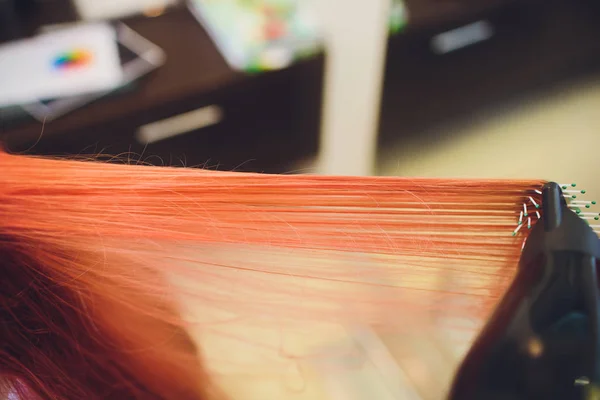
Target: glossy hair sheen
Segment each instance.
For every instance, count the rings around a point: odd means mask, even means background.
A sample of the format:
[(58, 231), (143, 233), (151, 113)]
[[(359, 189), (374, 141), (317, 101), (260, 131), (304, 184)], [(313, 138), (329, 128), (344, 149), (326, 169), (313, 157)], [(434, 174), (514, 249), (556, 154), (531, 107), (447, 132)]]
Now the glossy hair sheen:
[[(21, 399), (140, 399), (209, 400), (225, 398), (213, 381), (205, 356), (189, 331), (208, 327), (214, 320), (193, 323), (184, 317), (177, 299), (186, 294), (200, 306), (219, 311), (219, 318), (249, 318), (256, 321), (303, 320), (414, 326), (425, 311), (485, 318), (512, 277), (524, 236), (512, 237), (522, 203), (545, 182), (538, 180), (444, 180), (405, 178), (367, 178), (252, 174), (48, 159), (0, 154), (0, 364), (0, 394), (17, 393)], [(442, 283), (449, 273), (461, 278), (448, 288)]]

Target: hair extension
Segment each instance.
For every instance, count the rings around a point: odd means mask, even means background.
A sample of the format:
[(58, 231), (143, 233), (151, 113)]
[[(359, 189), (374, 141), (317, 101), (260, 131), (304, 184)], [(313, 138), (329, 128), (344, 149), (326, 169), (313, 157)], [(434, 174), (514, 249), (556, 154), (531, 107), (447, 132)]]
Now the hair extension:
[[(432, 314), (450, 322), (450, 317), (486, 318), (513, 276), (526, 230), (515, 230), (525, 202), (539, 203), (540, 180), (449, 180), (378, 177), (336, 177), (297, 175), (267, 175), (15, 156), (2, 153), (0, 159), (0, 264), (3, 282), (0, 298), (0, 373), (5, 392), (18, 392), (21, 399), (172, 399), (209, 400), (225, 398), (214, 379), (217, 361), (225, 365), (235, 349), (213, 351), (193, 338), (213, 335), (246, 341), (251, 330), (323, 323), (376, 325), (395, 330), (414, 329)], [(253, 344), (281, 352), (281, 343), (269, 335)], [(244, 321), (247, 332), (235, 326)]]

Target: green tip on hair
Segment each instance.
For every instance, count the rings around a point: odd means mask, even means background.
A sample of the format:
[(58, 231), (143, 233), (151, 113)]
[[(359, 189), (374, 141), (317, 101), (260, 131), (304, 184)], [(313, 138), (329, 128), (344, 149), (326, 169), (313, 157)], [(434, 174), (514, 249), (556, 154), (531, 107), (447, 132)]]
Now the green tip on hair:
[(518, 233), (514, 232), (513, 231), (512, 236), (516, 236), (517, 234)]
[(580, 192), (581, 194), (585, 194), (586, 192), (586, 190), (581, 190)]
[(596, 201), (592, 201), (591, 203), (592, 205), (596, 205)]
[(576, 195), (572, 195), (572, 198), (575, 199), (578, 197)]
[(600, 217), (596, 216), (595, 218), (594, 216), (594, 220), (600, 220)]
[(535, 206), (536, 209), (539, 209), (540, 207), (539, 203), (538, 205), (537, 203)]
[(580, 214), (581, 212), (581, 210), (579, 209), (574, 210), (576, 211), (576, 214)]
[(589, 210), (590, 206), (588, 203), (586, 206), (585, 204), (585, 208), (588, 208)]
[(567, 186), (565, 185), (561, 187), (563, 188), (561, 189), (566, 190), (567, 188)]
[(576, 184), (574, 183), (571, 184), (572, 187), (576, 187)]

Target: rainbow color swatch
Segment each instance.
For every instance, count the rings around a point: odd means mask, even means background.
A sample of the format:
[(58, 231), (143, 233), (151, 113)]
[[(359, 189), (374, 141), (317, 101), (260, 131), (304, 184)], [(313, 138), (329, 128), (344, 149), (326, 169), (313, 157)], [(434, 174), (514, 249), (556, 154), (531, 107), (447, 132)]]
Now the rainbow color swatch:
[(67, 70), (78, 69), (86, 66), (91, 64), (93, 58), (92, 53), (86, 50), (78, 49), (71, 51), (62, 53), (55, 57), (53, 63), (53, 67), (58, 70)]

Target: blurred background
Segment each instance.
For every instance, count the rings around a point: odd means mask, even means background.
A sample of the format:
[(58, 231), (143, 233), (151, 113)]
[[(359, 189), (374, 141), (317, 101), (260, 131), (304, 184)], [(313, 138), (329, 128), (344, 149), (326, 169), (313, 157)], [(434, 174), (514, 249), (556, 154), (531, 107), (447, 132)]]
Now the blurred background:
[[(594, 174), (600, 140), (600, 0), (36, 0), (0, 0), (0, 139), (10, 151), (59, 156), (88, 155), (118, 156), (118, 161), (276, 173), (315, 173), (353, 175), (373, 175), (541, 178), (576, 183), (600, 195), (600, 184)], [(322, 390), (282, 395), (252, 386), (239, 399), (315, 398), (334, 399), (440, 399), (464, 348), (448, 344), (450, 332), (441, 331), (398, 339), (358, 327), (354, 339), (369, 357), (370, 367), (333, 377), (316, 371)]]

